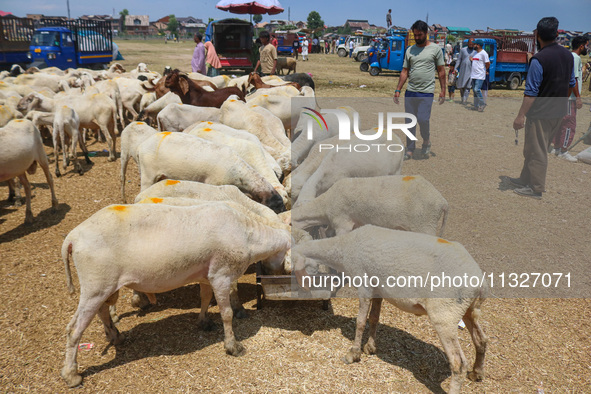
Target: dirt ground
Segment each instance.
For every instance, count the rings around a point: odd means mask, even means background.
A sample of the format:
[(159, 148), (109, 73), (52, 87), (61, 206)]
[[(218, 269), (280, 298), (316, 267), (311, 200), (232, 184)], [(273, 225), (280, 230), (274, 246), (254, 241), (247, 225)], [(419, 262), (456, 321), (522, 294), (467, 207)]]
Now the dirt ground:
[[(444, 238), (461, 242), (484, 269), (490, 272), (534, 272), (550, 266), (557, 272), (572, 272), (572, 293), (586, 298), (527, 298), (536, 291), (523, 290), (517, 298), (494, 298), (504, 291), (495, 288), (482, 309), (482, 324), (489, 339), (485, 380), (476, 383), (466, 380), (463, 392), (534, 392), (540, 388), (547, 392), (591, 392), (591, 312), (590, 279), (587, 269), (591, 252), (589, 245), (591, 166), (550, 157), (546, 193), (541, 201), (519, 197), (501, 182), (500, 176), (517, 176), (522, 164), (523, 133), (515, 147), (512, 125), (522, 91), (493, 90), (487, 111), (478, 114), (452, 102), (433, 107), (432, 128), (433, 158), (404, 162), (402, 173), (426, 176), (450, 203), (450, 214)], [(217, 328), (207, 333), (196, 327), (200, 296), (195, 285), (158, 295), (158, 304), (140, 313), (129, 305), (131, 291), (123, 289), (117, 308), (122, 317), (118, 327), (128, 340), (117, 348), (107, 344), (100, 321), (96, 318), (83, 335), (82, 342), (94, 345), (93, 349), (79, 351), (79, 369), (85, 378), (80, 392), (248, 391), (333, 392), (441, 392), (449, 387), (449, 368), (440, 343), (427, 318), (402, 313), (385, 303), (378, 330), (377, 355), (362, 357), (361, 362), (346, 366), (341, 359), (353, 341), (358, 301), (353, 299), (333, 299), (328, 311), (322, 310), (320, 301), (292, 302), (266, 302), (262, 310), (255, 310), (256, 291), (254, 274), (251, 270), (240, 281), (239, 293), (250, 317), (233, 322), (236, 335), (248, 349), (246, 355), (237, 359), (224, 354), (221, 321), (217, 307), (210, 309)], [(41, 170), (30, 178), (35, 188), (32, 203), (35, 224), (24, 226), (24, 208), (0, 203), (0, 301), (0, 390), (9, 392), (22, 391), (62, 392), (67, 389), (59, 374), (64, 358), (65, 327), (76, 309), (78, 294), (68, 294), (60, 248), (67, 233), (106, 204), (119, 203), (119, 160), (107, 163), (106, 144), (91, 142), (88, 150), (98, 152), (82, 177), (71, 170), (55, 181), (60, 208), (51, 213), (50, 193)], [(371, 77), (358, 71), (358, 64), (335, 56), (310, 56), (310, 62), (298, 62), (298, 71), (314, 74), (318, 97), (364, 97), (366, 105), (371, 105), (371, 98), (390, 95), (398, 78), (394, 76)], [(167, 64), (187, 70), (194, 44), (160, 44), (126, 41), (119, 43), (127, 68), (143, 61), (159, 71)], [(591, 124), (589, 92), (585, 92), (585, 105), (578, 117), (577, 139)], [(128, 167), (128, 200), (140, 190), (136, 165)], [(474, 349), (467, 330), (459, 330), (460, 342), (470, 363), (474, 361)], [(580, 142), (574, 153), (587, 148)], [(7, 196), (7, 188), (2, 186), (0, 195)], [(48, 154), (53, 165), (52, 149), (46, 148)]]

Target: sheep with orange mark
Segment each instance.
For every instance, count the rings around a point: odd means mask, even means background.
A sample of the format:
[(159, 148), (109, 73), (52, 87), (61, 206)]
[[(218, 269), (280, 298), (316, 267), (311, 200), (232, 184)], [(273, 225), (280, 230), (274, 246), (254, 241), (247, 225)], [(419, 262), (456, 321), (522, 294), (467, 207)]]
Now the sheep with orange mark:
[[(393, 175), (367, 178), (349, 178), (339, 180), (323, 194), (293, 210), (292, 222), (294, 227), (306, 230), (318, 226), (328, 226), (339, 235), (349, 232), (355, 228), (370, 224), (382, 227), (442, 236), (447, 218), (449, 204), (438, 190), (429, 182), (420, 175), (412, 176)], [(437, 232), (439, 222), (443, 216), (441, 229)]]
[(138, 146), (142, 143), (149, 137), (159, 132), (144, 122), (132, 122), (122, 131), (121, 136), (121, 193), (122, 203), (126, 202), (125, 194), (126, 176), (127, 168), (130, 158), (134, 160), (137, 165), (139, 162), (137, 150)]
[(194, 129), (199, 128), (209, 128), (217, 132), (220, 132), (231, 137), (245, 140), (258, 146), (262, 149), (264, 155), (267, 163), (272, 169), (279, 180), (283, 177), (283, 172), (277, 161), (274, 159), (264, 147), (258, 137), (245, 130), (241, 130), (216, 122), (204, 121), (193, 124), (184, 131), (189, 132)]
[(291, 155), (290, 147), (291, 143), (285, 135), (284, 130), (279, 130), (270, 117), (266, 117), (249, 108), (247, 104), (235, 99), (229, 99), (221, 106), (221, 113), (220, 122), (233, 128), (246, 130), (258, 137), (267, 150), (279, 164), (284, 172), (289, 172), (291, 169), (290, 159)]
[(263, 148), (249, 141), (242, 139), (233, 137), (208, 127), (191, 127), (184, 132), (215, 143), (228, 146), (235, 152), (247, 163), (263, 176), (277, 191), (281, 196), (285, 205), (289, 204), (289, 197), (284, 187), (279, 180), (274, 172), (268, 164), (265, 157)]
[(55, 193), (53, 180), (49, 168), (49, 163), (45, 153), (41, 136), (38, 130), (31, 121), (23, 119), (11, 120), (5, 127), (0, 128), (0, 182), (5, 181), (12, 181), (13, 178), (18, 177), (25, 190), (26, 198), (26, 202), (25, 223), (33, 223), (33, 216), (31, 208), (31, 186), (25, 173), (34, 174), (39, 163), (44, 173), (51, 192), (52, 208), (57, 210), (58, 202)]
[[(485, 298), (487, 290), (486, 282), (480, 286), (472, 284), (459, 287), (431, 287), (432, 281), (422, 288), (420, 283), (413, 286), (412, 278), (417, 281), (442, 272), (451, 277), (484, 277), (480, 267), (461, 244), (442, 240), (431, 235), (389, 229), (367, 225), (346, 234), (331, 238), (300, 243), (292, 248), (292, 256), (298, 281), (304, 287), (311, 287), (310, 275), (316, 275), (320, 264), (326, 265), (338, 271), (337, 280), (343, 275), (353, 278), (371, 278), (368, 285), (354, 280), (360, 302), (354, 344), (345, 356), (344, 361), (350, 363), (360, 361), (362, 348), (362, 338), (369, 312), (369, 338), (362, 350), (367, 354), (374, 354), (376, 350), (376, 332), (383, 298), (403, 311), (419, 315), (427, 315), (441, 342), (451, 368), (450, 393), (459, 393), (469, 367), (459, 342), (457, 324), (462, 318), (470, 332), (476, 353), (473, 369), (468, 375), (471, 380), (480, 381), (484, 376), (484, 362), (487, 339), (479, 323), (481, 305)], [(398, 287), (391, 284), (390, 278), (406, 278), (411, 285)], [(376, 285), (375, 276), (380, 284)]]
[(285, 210), (283, 200), (279, 194), (268, 181), (234, 152), (231, 148), (211, 142), (195, 136), (183, 133), (162, 132), (149, 137), (138, 147), (138, 156), (140, 165), (141, 181), (141, 191), (145, 190), (152, 185), (162, 179), (168, 179), (191, 180), (216, 185), (234, 185), (254, 200), (278, 212)]
[(80, 298), (77, 310), (67, 327), (66, 355), (61, 375), (69, 387), (76, 387), (83, 381), (77, 367), (77, 351), (83, 333), (97, 313), (102, 320), (108, 340), (119, 345), (124, 337), (116, 328), (109, 313), (109, 305), (115, 305), (120, 288), (126, 287), (149, 294), (161, 293), (195, 282), (200, 283), (202, 306), (198, 322), (203, 327), (208, 327), (207, 307), (214, 293), (221, 312), (224, 330), (224, 346), (226, 353), (235, 356), (243, 354), (246, 348), (235, 338), (232, 328), (233, 313), (230, 303), (231, 285), (255, 262), (267, 259), (281, 260), (290, 246), (291, 238), (288, 231), (270, 227), (239, 212), (221, 201), (195, 206), (174, 206), (158, 204), (122, 205), (103, 208), (70, 232), (62, 244), (62, 257), (65, 267), (69, 292), (74, 292), (69, 261), (74, 261), (80, 284)]
[(210, 107), (200, 107), (181, 103), (177, 104), (170, 103), (162, 110), (158, 113), (157, 118), (158, 130), (163, 131), (182, 131), (197, 122), (204, 121), (208, 121), (219, 122), (221, 115), (221, 109)]

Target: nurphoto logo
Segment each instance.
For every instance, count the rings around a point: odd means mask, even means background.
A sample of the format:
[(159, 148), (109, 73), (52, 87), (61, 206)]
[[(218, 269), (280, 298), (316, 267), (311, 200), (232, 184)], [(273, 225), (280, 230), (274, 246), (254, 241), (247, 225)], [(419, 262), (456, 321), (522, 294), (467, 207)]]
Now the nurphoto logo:
[[(320, 112), (308, 107), (303, 108), (310, 112), (302, 112), (309, 117), (306, 127), (307, 137), (308, 141), (314, 139), (313, 121), (317, 123), (321, 131), (327, 132), (328, 136), (334, 134), (329, 132), (329, 126), (323, 114), (332, 114), (336, 117), (338, 124), (338, 141), (350, 141), (352, 137), (351, 130), (352, 130), (356, 139), (363, 141), (372, 141), (383, 140), (384, 130), (387, 142), (399, 139), (393, 135), (393, 130), (400, 130), (409, 138), (416, 141), (417, 137), (412, 134), (409, 129), (417, 125), (417, 119), (415, 115), (408, 113), (388, 112), (385, 114), (382, 112), (378, 113), (378, 126), (373, 129), (376, 133), (361, 133), (359, 129), (359, 113), (355, 111), (351, 111), (353, 122), (345, 110), (337, 109), (321, 109)], [(393, 153), (404, 151), (404, 146), (398, 143), (390, 144), (383, 143), (365, 144), (338, 145), (328, 144), (319, 144), (319, 151), (327, 150), (365, 152), (386, 150)], [(400, 119), (409, 119), (410, 123), (394, 123)], [(316, 136), (322, 140), (323, 136)], [(384, 117), (386, 120), (384, 127)]]

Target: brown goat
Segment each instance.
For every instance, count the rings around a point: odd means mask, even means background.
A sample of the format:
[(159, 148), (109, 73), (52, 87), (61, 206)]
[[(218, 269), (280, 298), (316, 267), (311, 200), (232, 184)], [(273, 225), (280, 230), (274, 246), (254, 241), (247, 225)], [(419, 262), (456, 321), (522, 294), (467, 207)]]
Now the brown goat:
[(246, 84), (247, 90), (250, 85), (254, 85), (255, 89), (268, 88), (274, 88), (280, 86), (285, 86), (290, 85), (295, 87), (298, 91), (302, 88), (301, 87), (298, 83), (294, 82), (289, 82), (282, 85), (269, 85), (263, 82), (260, 76), (255, 72), (251, 72), (247, 81), (247, 86)]
[[(170, 74), (172, 71), (168, 66), (164, 73), (163, 77), (159, 79), (159, 80), (154, 86), (154, 90), (157, 99), (163, 96), (171, 90), (165, 86), (166, 76)], [(192, 80), (196, 85), (203, 87), (207, 86), (213, 89), (214, 91), (217, 90), (217, 86), (212, 83), (208, 81), (202, 80)]]
[(186, 75), (181, 73), (177, 68), (166, 77), (164, 86), (181, 98), (182, 103), (196, 106), (220, 108), (224, 101), (231, 95), (236, 95), (240, 100), (245, 101), (243, 92), (238, 87), (228, 87), (209, 92), (204, 89)]

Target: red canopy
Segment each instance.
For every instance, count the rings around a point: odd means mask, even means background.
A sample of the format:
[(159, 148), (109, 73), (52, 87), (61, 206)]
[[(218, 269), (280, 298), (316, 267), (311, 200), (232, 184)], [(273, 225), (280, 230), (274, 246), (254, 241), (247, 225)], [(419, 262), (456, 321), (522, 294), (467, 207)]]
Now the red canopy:
[(216, 8), (236, 14), (266, 14), (273, 15), (278, 14), (284, 11), (284, 9), (277, 0), (261, 0), (257, 1), (235, 0), (220, 0), (216, 6)]

